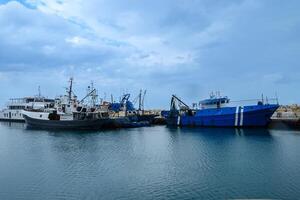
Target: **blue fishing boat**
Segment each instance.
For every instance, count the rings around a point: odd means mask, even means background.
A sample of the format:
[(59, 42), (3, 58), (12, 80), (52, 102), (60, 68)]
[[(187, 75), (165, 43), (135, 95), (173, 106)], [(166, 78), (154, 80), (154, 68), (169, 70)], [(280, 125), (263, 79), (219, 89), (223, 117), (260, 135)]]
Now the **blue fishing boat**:
[(216, 95), (211, 95), (210, 98), (199, 102), (199, 108), (191, 108), (181, 100), (174, 95), (172, 97), (170, 110), (167, 117), (167, 125), (186, 126), (195, 126), (238, 127), (266, 126), (268, 125), (271, 120), (271, 117), (278, 108), (279, 107), (278, 103), (274, 104), (264, 103), (264, 100), (259, 100), (256, 105), (234, 106), (229, 106), (230, 100), (227, 96), (223, 97)]

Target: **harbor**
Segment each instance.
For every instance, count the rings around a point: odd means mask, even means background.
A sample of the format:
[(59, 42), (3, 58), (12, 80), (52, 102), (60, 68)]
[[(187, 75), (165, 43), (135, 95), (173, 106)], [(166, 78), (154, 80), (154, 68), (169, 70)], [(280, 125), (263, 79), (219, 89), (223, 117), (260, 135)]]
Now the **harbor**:
[(154, 0), (146, 1), (132, 0), (128, 1), (108, 0), (0, 0), (0, 200), (248, 200), (295, 200), (300, 198), (300, 97), (299, 93), (300, 77), (299, 59), (300, 55), (300, 1), (220, 0)]
[(115, 100), (107, 101), (101, 100), (93, 83), (87, 87), (86, 94), (80, 99), (75, 93), (74, 79), (70, 78), (64, 94), (51, 98), (43, 97), (39, 86), (38, 95), (12, 99), (0, 113), (0, 168), (1, 180), (0, 199), (98, 199), (164, 199), (210, 199), (263, 198), (274, 199), (279, 198), (294, 199), (300, 196), (298, 171), (300, 166), (299, 156), (293, 152), (300, 151), (298, 143), (300, 134), (299, 123), (299, 109), (298, 105), (283, 106), (278, 103), (278, 99), (263, 98), (251, 100), (251, 104), (245, 104), (245, 100), (237, 102), (242, 104), (234, 106), (230, 103), (237, 103), (226, 96), (221, 96), (219, 92), (211, 93), (208, 98), (189, 105), (181, 98), (175, 95), (171, 96), (170, 107), (164, 110), (158, 109), (145, 109), (146, 90), (140, 90), (135, 98), (131, 101), (131, 94), (125, 93)]
[(105, 101), (99, 97), (98, 91), (94, 86), (94, 81), (89, 85), (85, 96), (80, 101), (74, 91), (73, 78), (70, 78), (69, 85), (66, 89), (66, 94), (58, 96), (54, 98), (47, 98), (41, 95), (40, 87), (38, 88), (39, 94), (33, 97), (15, 98), (10, 100), (6, 108), (0, 111), (0, 120), (14, 122), (25, 122), (27, 128), (65, 130), (69, 129), (78, 130), (90, 130), (94, 129), (98, 130), (112, 128), (128, 128), (143, 127), (153, 125), (163, 125), (185, 127), (240, 127), (270, 127), (276, 124), (283, 124), (292, 128), (300, 128), (300, 110), (297, 105), (289, 106), (280, 106), (277, 98), (271, 99), (262, 95), (262, 99), (252, 99), (253, 104), (244, 104), (250, 100), (232, 101), (240, 104), (233, 106), (230, 98), (226, 96), (221, 96), (220, 92), (212, 92), (209, 98), (200, 101), (190, 106), (178, 97), (172, 94), (169, 110), (161, 110), (157, 109), (145, 110), (144, 103), (147, 90), (140, 90), (136, 98), (132, 101), (130, 98), (131, 94), (125, 93), (121, 95), (117, 103), (111, 94), (111, 101)]

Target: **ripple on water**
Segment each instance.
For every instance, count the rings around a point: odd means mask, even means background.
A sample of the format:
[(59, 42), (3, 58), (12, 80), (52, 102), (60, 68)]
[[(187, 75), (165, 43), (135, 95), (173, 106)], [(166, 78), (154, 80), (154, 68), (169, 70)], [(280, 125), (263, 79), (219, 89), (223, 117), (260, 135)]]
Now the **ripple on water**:
[(187, 128), (177, 129), (161, 126), (131, 129), (87, 132), (57, 132), (25, 130), (23, 126), (15, 126), (0, 123), (0, 199), (164, 199), (213, 199), (236, 198), (262, 198), (295, 199), (300, 196), (300, 157), (299, 132), (284, 130), (246, 129), (241, 130), (231, 129), (205, 128), (195, 129)]

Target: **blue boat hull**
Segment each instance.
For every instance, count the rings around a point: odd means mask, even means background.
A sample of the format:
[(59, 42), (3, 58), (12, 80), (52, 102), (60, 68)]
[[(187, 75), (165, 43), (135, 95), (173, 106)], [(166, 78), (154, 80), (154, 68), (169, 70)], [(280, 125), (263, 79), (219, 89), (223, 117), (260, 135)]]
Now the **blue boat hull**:
[(262, 126), (266, 126), (270, 123), (272, 114), (277, 110), (279, 106), (274, 104), (269, 105), (261, 105), (247, 106), (229, 107), (208, 109), (200, 110), (196, 110), (192, 112), (186, 112), (180, 115), (179, 112), (171, 112), (167, 120), (168, 125), (185, 126), (204, 126), (227, 127), (241, 127)]

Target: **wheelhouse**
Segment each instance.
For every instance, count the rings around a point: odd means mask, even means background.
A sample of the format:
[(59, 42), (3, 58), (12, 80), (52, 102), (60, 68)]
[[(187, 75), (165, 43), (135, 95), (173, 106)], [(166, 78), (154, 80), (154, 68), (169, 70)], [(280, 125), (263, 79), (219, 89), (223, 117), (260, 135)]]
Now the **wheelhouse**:
[(199, 107), (203, 109), (210, 108), (218, 108), (225, 107), (230, 101), (231, 100), (227, 97), (214, 97), (214, 96), (209, 99), (205, 99), (205, 100), (199, 102)]

